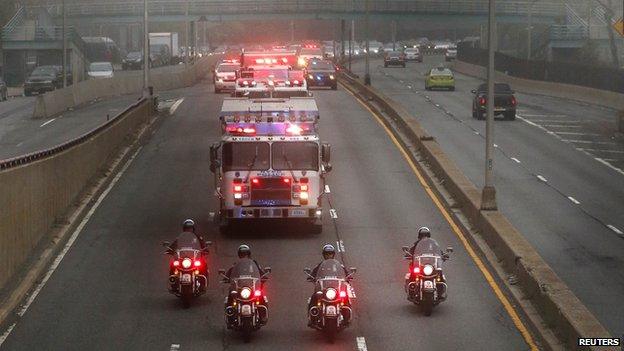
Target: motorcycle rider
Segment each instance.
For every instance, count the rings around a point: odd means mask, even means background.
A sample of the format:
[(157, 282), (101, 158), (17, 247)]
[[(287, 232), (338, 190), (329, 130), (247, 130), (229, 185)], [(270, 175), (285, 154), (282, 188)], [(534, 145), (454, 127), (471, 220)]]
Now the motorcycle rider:
[[(330, 244), (327, 244), (323, 246), (322, 252), (323, 260), (312, 270), (311, 275), (314, 278), (308, 277), (308, 281), (315, 281), (318, 273), (319, 268), (325, 260), (335, 259), (335, 250), (334, 246)], [(310, 308), (318, 303), (318, 299), (317, 295), (315, 291), (309, 300), (308, 311), (310, 311)], [(310, 315), (308, 312), (308, 326), (312, 327), (313, 323)], [(345, 273), (346, 277), (349, 273), (343, 265), (341, 266)]]
[[(208, 278), (208, 270), (206, 257), (207, 253), (203, 251), (207, 246), (205, 241), (202, 236), (201, 236), (196, 233), (196, 228), (195, 223), (191, 218), (184, 220), (182, 227), (182, 232), (178, 236), (169, 246), (173, 252), (177, 252), (176, 251), (181, 242), (185, 246), (198, 247), (202, 250), (201, 255), (202, 265), (201, 274)], [(175, 270), (171, 264), (170, 267), (170, 275), (173, 275)], [(202, 285), (202, 289), (206, 289), (206, 287)]]
[[(431, 238), (431, 232), (429, 228), (424, 226), (418, 229), (418, 238), (409, 251), (412, 257), (413, 257), (417, 246), (421, 241), (426, 240), (431, 240), (437, 243), (435, 240)], [(414, 280), (416, 276), (413, 270), (413, 260), (411, 260), (409, 266), (409, 270), (410, 274), (408, 278), (410, 282)], [(446, 299), (446, 290), (443, 290), (440, 295), (441, 300)], [(442, 259), (445, 260), (449, 258), (447, 253), (442, 252), (441, 255)], [(441, 276), (441, 282), (447, 283), (443, 273)]]
[[(258, 269), (260, 276), (264, 276), (265, 271), (259, 264), (256, 260), (251, 258), (251, 250), (249, 245), (245, 244), (242, 244), (238, 247), (237, 254), (240, 260), (247, 259), (252, 260), (256, 265)], [(266, 312), (268, 309), (268, 301), (267, 296), (263, 294), (261, 301), (261, 305), (267, 307), (267, 309), (259, 309), (260, 320), (260, 324), (263, 325), (267, 324), (268, 316)], [(235, 262), (227, 271), (225, 274), (228, 280), (231, 278), (232, 271), (236, 264)], [(233, 302), (232, 298), (229, 294), (225, 302), (225, 307), (231, 306)], [(262, 293), (264, 291), (264, 280), (261, 279), (260, 284)], [(229, 328), (229, 322), (228, 325)]]

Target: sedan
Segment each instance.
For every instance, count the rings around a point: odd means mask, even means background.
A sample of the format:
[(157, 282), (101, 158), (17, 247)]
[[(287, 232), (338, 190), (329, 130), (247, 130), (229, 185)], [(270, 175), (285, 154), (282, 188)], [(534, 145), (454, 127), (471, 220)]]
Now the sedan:
[(425, 90), (440, 89), (447, 89), (453, 91), (455, 90), (455, 83), (454, 76), (451, 70), (442, 66), (431, 69), (428, 73), (425, 74), (426, 78), (425, 83)]
[(397, 51), (391, 51), (386, 53), (384, 57), (384, 67), (393, 66), (399, 66), (406, 67), (406, 60), (405, 55), (403, 52)]
[(93, 79), (108, 78), (112, 78), (114, 74), (114, 70), (112, 64), (109, 62), (94, 62), (89, 65), (88, 74), (89, 78)]

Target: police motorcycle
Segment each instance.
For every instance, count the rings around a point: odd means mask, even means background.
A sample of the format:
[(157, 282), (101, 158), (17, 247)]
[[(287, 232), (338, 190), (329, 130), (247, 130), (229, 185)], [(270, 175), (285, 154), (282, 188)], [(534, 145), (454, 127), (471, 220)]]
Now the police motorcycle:
[(427, 316), (431, 315), (433, 307), (446, 300), (447, 286), (445, 277), (442, 268), (442, 262), (449, 259), (449, 254), (454, 250), (448, 246), (445, 252), (441, 251), (436, 241), (429, 238), (423, 238), (416, 246), (412, 255), (408, 246), (403, 246), (404, 259), (410, 260), (410, 272), (405, 274), (405, 288), (408, 300), (421, 307), (423, 313)]
[(192, 299), (205, 293), (208, 285), (208, 277), (209, 271), (207, 265), (207, 260), (208, 248), (212, 242), (206, 242), (204, 248), (201, 247), (194, 233), (182, 233), (177, 239), (177, 243), (174, 248), (170, 242), (166, 241), (162, 243), (166, 248), (165, 254), (173, 256), (170, 262), (169, 292), (181, 298), (184, 307), (188, 308)]
[(265, 324), (268, 319), (268, 315), (267, 300), (263, 290), (264, 281), (268, 280), (268, 275), (271, 271), (271, 267), (264, 267), (264, 272), (261, 273), (256, 263), (252, 259), (246, 258), (237, 262), (230, 270), (227, 276), (225, 269), (220, 269), (221, 282), (229, 285), (228, 294), (225, 299), (225, 320), (227, 329), (232, 329), (241, 331), (245, 342), (249, 342), (251, 338), (251, 333), (260, 329), (261, 326)]
[(350, 282), (357, 269), (352, 266), (347, 273), (341, 263), (335, 259), (328, 259), (321, 262), (315, 276), (313, 276), (311, 268), (305, 268), (304, 271), (307, 275), (307, 281), (315, 283), (314, 295), (310, 298), (308, 314), (310, 323), (309, 326), (320, 331), (323, 331), (330, 342), (334, 341), (337, 333), (344, 329), (350, 324), (353, 315), (350, 298), (350, 293), (351, 289)]

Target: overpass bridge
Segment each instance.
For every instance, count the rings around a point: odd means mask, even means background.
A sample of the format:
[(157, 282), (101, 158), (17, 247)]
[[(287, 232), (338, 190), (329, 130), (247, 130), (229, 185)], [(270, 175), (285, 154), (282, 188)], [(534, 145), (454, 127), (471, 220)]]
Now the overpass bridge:
[[(218, 22), (230, 20), (300, 18), (325, 19), (356, 19), (364, 16), (367, 3), (363, 0), (322, 0), (314, 1), (292, 0), (219, 0), (215, 1), (199, 0), (182, 1), (178, 0), (170, 1), (157, 0), (147, 3), (151, 22), (173, 22), (187, 20), (193, 21), (201, 19)], [(442, 22), (455, 21), (469, 22), (473, 23), (485, 21), (488, 11), (488, 0), (370, 0), (370, 15), (373, 20), (405, 18)], [(133, 23), (141, 20), (143, 13), (143, 1), (109, 2), (93, 2), (85, 0), (71, 4), (66, 4), (66, 13), (73, 21), (95, 23)], [(566, 14), (565, 7), (560, 1), (550, 0), (535, 2), (527, 0), (499, 0), (497, 4), (498, 21), (509, 23), (524, 23), (531, 12), (534, 23), (555, 23), (565, 18)], [(52, 16), (58, 17), (62, 16), (62, 6), (60, 2), (44, 5)]]

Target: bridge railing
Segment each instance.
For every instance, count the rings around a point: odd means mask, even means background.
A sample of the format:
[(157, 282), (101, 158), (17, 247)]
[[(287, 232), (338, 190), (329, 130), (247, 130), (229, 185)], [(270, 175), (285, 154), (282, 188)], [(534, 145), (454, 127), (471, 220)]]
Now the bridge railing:
[(550, 28), (550, 40), (582, 40), (587, 39), (589, 34), (587, 26), (579, 25), (552, 25)]
[[(148, 11), (153, 15), (185, 15), (187, 5), (190, 15), (223, 14), (278, 13), (361, 13), (365, 11), (365, 0), (319, 0), (315, 1), (293, 0), (220, 0), (212, 1), (200, 0), (180, 1), (167, 1), (157, 0), (148, 2)], [(488, 0), (372, 0), (370, 4), (370, 10), (375, 13), (401, 13), (405, 12), (416, 13), (447, 14), (467, 14), (472, 15), (488, 13)], [(134, 0), (127, 2), (113, 2), (70, 4), (66, 4), (67, 14), (71, 16), (90, 15), (99, 16), (140, 15), (143, 10), (143, 2)], [(565, 9), (560, 1), (550, 0), (544, 0), (532, 4), (533, 15), (553, 17), (565, 16)], [(496, 8), (498, 14), (528, 16), (530, 1), (525, 0), (498, 2)], [(52, 15), (58, 16), (62, 15), (61, 4), (46, 5)]]

